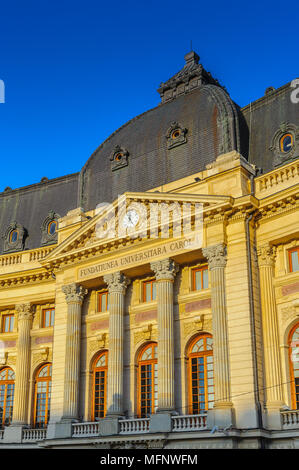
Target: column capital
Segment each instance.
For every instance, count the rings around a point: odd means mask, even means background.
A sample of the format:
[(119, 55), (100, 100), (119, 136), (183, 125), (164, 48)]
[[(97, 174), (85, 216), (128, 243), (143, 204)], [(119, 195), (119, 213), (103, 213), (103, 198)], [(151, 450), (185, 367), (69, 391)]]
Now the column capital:
[(179, 269), (179, 265), (176, 264), (172, 259), (168, 258), (163, 260), (154, 262), (151, 263), (151, 270), (155, 272), (156, 280), (174, 280), (175, 276)]
[(226, 246), (222, 243), (215, 245), (205, 248), (202, 249), (203, 255), (208, 259), (209, 269), (218, 268), (218, 267), (223, 268), (226, 266), (227, 258), (227, 250)]
[(105, 282), (108, 286), (109, 293), (120, 293), (124, 294), (127, 287), (130, 284), (131, 280), (124, 275), (124, 274), (119, 271), (114, 273), (105, 275), (103, 277)]
[(18, 321), (25, 320), (32, 320), (34, 313), (35, 309), (33, 305), (29, 303), (22, 303), (24, 304), (19, 304), (15, 306), (16, 311), (18, 316)]
[(69, 303), (75, 302), (78, 303), (82, 303), (85, 296), (88, 292), (89, 291), (82, 286), (75, 283), (71, 283), (62, 287), (62, 291), (63, 291), (66, 297), (66, 302)]
[(263, 266), (267, 266), (274, 267), (275, 260), (276, 254), (276, 247), (272, 246), (268, 243), (261, 246), (257, 248), (258, 263), (260, 267)]

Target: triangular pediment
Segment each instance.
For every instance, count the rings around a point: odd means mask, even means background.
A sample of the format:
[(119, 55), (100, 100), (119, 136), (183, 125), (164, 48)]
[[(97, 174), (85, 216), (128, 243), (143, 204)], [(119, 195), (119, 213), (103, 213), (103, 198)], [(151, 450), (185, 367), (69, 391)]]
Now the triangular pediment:
[[(163, 237), (160, 230), (165, 230), (163, 219), (169, 212), (169, 230), (177, 230), (179, 225), (189, 218), (194, 221), (196, 214), (200, 216), (210, 211), (219, 211), (232, 205), (233, 198), (226, 196), (199, 195), (176, 193), (164, 193), (158, 192), (136, 193), (128, 192), (121, 196), (111, 204), (100, 204), (95, 211), (95, 216), (74, 232), (60, 244), (45, 258), (40, 263), (45, 266), (55, 265), (64, 259), (69, 259), (80, 253), (98, 251), (101, 247), (104, 253), (109, 248), (129, 243), (133, 244), (141, 239), (145, 240), (154, 233)], [(124, 221), (127, 216), (127, 227)]]

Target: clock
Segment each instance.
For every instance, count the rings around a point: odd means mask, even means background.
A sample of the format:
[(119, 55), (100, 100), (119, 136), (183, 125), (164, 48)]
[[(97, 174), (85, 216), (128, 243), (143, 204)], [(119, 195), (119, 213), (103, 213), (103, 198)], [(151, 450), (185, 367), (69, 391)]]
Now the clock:
[(123, 227), (126, 228), (134, 227), (138, 222), (139, 220), (139, 215), (137, 211), (135, 210), (129, 210), (125, 215), (123, 218), (122, 223)]

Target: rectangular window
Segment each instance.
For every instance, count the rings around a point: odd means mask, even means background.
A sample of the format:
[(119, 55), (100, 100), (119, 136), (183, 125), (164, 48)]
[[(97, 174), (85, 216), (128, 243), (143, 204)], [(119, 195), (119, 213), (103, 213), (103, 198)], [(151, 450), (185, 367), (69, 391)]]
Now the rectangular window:
[(192, 272), (192, 290), (196, 291), (197, 290), (207, 289), (209, 287), (208, 282), (208, 269), (207, 265), (202, 267), (193, 269)]
[(55, 310), (54, 308), (49, 308), (51, 309), (44, 309), (42, 313), (42, 327), (45, 328), (54, 326)]
[(289, 250), (289, 264), (290, 272), (292, 272), (299, 271), (299, 247), (294, 248), (296, 249)]
[(157, 296), (157, 282), (154, 280), (149, 280), (151, 281), (147, 281), (143, 282), (143, 300), (144, 302), (148, 302), (156, 300)]
[(99, 292), (98, 295), (98, 312), (105, 312), (109, 310), (109, 295), (108, 291), (104, 291), (106, 292)]
[(4, 333), (13, 332), (14, 320), (14, 315), (12, 314), (8, 315), (3, 315), (2, 320), (2, 333)]

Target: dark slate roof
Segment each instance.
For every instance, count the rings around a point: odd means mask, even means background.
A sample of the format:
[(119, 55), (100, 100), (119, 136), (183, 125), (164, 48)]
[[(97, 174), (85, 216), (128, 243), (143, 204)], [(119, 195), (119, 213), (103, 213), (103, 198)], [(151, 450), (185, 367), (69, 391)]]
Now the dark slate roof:
[(8, 226), (15, 221), (26, 229), (28, 235), (25, 240), (25, 249), (32, 249), (41, 246), (41, 241), (42, 233), (41, 228), (43, 221), (47, 218), (49, 211), (53, 211), (63, 217), (68, 211), (78, 207), (78, 184), (79, 174), (77, 173), (24, 187), (0, 193), (0, 254), (3, 250), (3, 236)]
[[(92, 155), (81, 172), (81, 206), (88, 210), (92, 209), (100, 202), (110, 202), (126, 191), (145, 191), (151, 188), (162, 185), (205, 169), (206, 165), (215, 160), (218, 155), (226, 151), (239, 150), (240, 140), (237, 108), (232, 102), (226, 92), (218, 86), (208, 84), (203, 86), (160, 105), (130, 121), (107, 139)], [(168, 150), (166, 134), (169, 128), (174, 121), (187, 130), (186, 136), (187, 142)], [(128, 166), (112, 171), (110, 158), (117, 145), (128, 151)]]
[[(248, 145), (248, 149), (244, 156), (252, 163), (256, 165), (265, 173), (274, 169), (274, 154), (271, 148), (273, 137), (283, 123), (289, 123), (293, 124), (299, 128), (299, 103), (292, 102), (290, 94), (294, 91), (291, 82), (275, 90), (272, 88), (267, 89), (264, 96), (252, 103), (241, 109), (243, 115), (250, 134)], [(298, 158), (299, 151), (296, 151), (292, 158)]]

